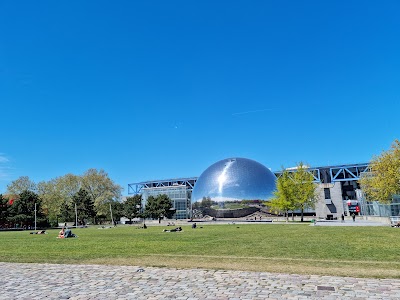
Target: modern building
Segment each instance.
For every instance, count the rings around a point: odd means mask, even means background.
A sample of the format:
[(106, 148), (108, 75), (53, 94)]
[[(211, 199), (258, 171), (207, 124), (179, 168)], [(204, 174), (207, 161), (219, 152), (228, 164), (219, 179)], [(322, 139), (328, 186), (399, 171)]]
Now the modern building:
[[(359, 215), (387, 217), (400, 215), (400, 197), (394, 199), (392, 203), (388, 205), (380, 204), (374, 201), (371, 202), (366, 200), (358, 182), (361, 176), (369, 171), (369, 166), (367, 163), (353, 164), (313, 167), (307, 168), (314, 178), (314, 182), (317, 186), (317, 191), (319, 198), (314, 209), (305, 211), (309, 214), (315, 214), (317, 218), (324, 219), (339, 219), (342, 214), (347, 215), (354, 213)], [(167, 194), (172, 199), (174, 207), (176, 210), (176, 218), (181, 219), (190, 218), (192, 209), (192, 193), (197, 181), (200, 177), (193, 177), (164, 180), (148, 181), (137, 183), (128, 184), (128, 194), (135, 194), (142, 193), (144, 206), (149, 195)], [(273, 172), (277, 178), (281, 175), (281, 171)], [(257, 177), (251, 177), (251, 181), (257, 181)], [(289, 169), (290, 172), (295, 172), (295, 169)], [(201, 183), (203, 189), (205, 184)], [(217, 168), (221, 174), (221, 170)]]
[[(307, 169), (313, 175), (315, 184), (317, 184), (317, 191), (319, 200), (316, 204), (315, 209), (315, 214), (317, 218), (328, 219), (338, 219), (343, 213), (345, 216), (352, 214), (368, 216), (387, 217), (400, 215), (400, 199), (396, 197), (391, 204), (387, 205), (379, 203), (375, 201), (367, 201), (359, 184), (359, 179), (370, 171), (368, 163), (363, 163), (359, 164), (353, 164), (317, 167)], [(274, 173), (278, 176), (281, 172)]]
[(145, 205), (149, 196), (156, 196), (160, 194), (165, 194), (172, 200), (175, 210), (175, 219), (185, 219), (190, 217), (191, 211), (191, 194), (195, 184), (197, 180), (197, 177), (193, 177), (191, 178), (184, 178), (161, 180), (148, 181), (144, 182), (129, 184), (128, 187), (128, 194), (142, 194), (142, 207), (145, 207)]
[[(316, 167), (307, 169), (314, 176), (314, 182), (317, 186), (317, 190), (318, 200), (315, 206), (315, 210), (308, 210), (309, 213), (315, 213), (317, 218), (328, 219), (339, 219), (343, 213), (343, 215), (349, 215), (353, 213), (358, 214), (365, 214), (366, 207), (358, 181), (362, 175), (364, 173), (368, 172), (368, 164), (341, 165)], [(296, 168), (288, 170), (290, 172), (295, 172)], [(279, 177), (282, 172), (274, 172)]]

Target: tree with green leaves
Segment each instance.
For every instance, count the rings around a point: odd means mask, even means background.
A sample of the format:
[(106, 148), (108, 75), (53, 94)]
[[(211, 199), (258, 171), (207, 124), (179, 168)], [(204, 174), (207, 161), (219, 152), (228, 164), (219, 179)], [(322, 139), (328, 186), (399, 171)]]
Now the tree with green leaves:
[(160, 224), (162, 218), (165, 217), (172, 217), (172, 207), (173, 207), (171, 199), (166, 195), (164, 194), (160, 194), (155, 197), (153, 196), (149, 196), (145, 207), (145, 215), (155, 219), (158, 219)]
[(87, 191), (81, 188), (72, 198), (72, 206), (74, 210), (76, 205), (78, 219), (78, 223), (83, 225), (87, 223), (87, 220), (92, 219), (93, 219), (96, 213), (94, 209), (94, 204), (92, 199)]
[(201, 202), (200, 205), (203, 208), (210, 208), (213, 204), (213, 202), (209, 196), (205, 197), (203, 197)]
[(120, 199), (121, 195), (122, 187), (114, 183), (109, 177), (107, 173), (103, 170), (90, 169), (83, 174), (81, 183), (81, 187), (86, 190), (89, 196), (92, 200), (97, 214), (102, 215), (106, 215), (109, 210), (109, 206), (112, 202)]
[(0, 194), (0, 227), (4, 227), (7, 223), (9, 215), (9, 205), (10, 207), (9, 200), (6, 198), (2, 196), (4, 195)]
[(385, 204), (389, 203), (393, 200), (393, 196), (400, 194), (400, 140), (395, 140), (388, 151), (384, 151), (378, 156), (373, 158), (369, 165), (370, 167), (370, 172), (363, 174), (360, 180), (360, 184), (363, 191), (369, 201), (378, 201)]
[(124, 215), (124, 204), (118, 201), (115, 201), (111, 203), (112, 214), (115, 221), (116, 220), (120, 220)]
[(295, 208), (295, 199), (293, 195), (293, 184), (292, 184), (289, 171), (283, 170), (281, 174), (277, 179), (276, 185), (276, 189), (274, 193), (274, 197), (268, 202), (268, 206), (273, 210), (277, 211), (284, 212), (287, 222), (289, 219), (289, 211), (293, 211)]
[(76, 208), (72, 207), (72, 201), (71, 203), (63, 202), (60, 207), (59, 212), (59, 213), (57, 216), (57, 220), (59, 220), (63, 222), (68, 222), (75, 221), (75, 209)]
[(295, 172), (292, 173), (292, 181), (294, 186), (292, 190), (294, 194), (295, 204), (296, 208), (301, 210), (301, 223), (304, 219), (304, 208), (314, 208), (315, 204), (318, 199), (316, 191), (316, 186), (313, 182), (314, 178), (312, 174), (309, 172), (307, 167), (301, 162), (300, 162), (297, 167)]
[(298, 209), (301, 211), (301, 221), (303, 221), (304, 209), (307, 208), (313, 208), (317, 199), (316, 186), (313, 182), (314, 178), (312, 174), (308, 172), (308, 168), (304, 164), (300, 162), (294, 171), (283, 170), (281, 176), (278, 177), (277, 182), (277, 189), (274, 194), (275, 197), (270, 201), (269, 206), (274, 209), (280, 210), (285, 212), (288, 219), (288, 212)]
[(37, 184), (37, 192), (42, 201), (42, 205), (44, 213), (46, 214), (51, 224), (57, 225), (58, 217), (60, 213), (61, 206), (67, 202), (57, 188), (57, 179), (53, 179), (47, 182), (43, 181)]
[(7, 186), (7, 194), (13, 195), (15, 196), (20, 194), (25, 191), (29, 191), (36, 192), (37, 188), (37, 185), (27, 176), (22, 176), (17, 179), (13, 181), (9, 184)]
[(38, 195), (31, 191), (26, 190), (19, 194), (17, 199), (15, 199), (11, 206), (9, 211), (10, 213), (9, 219), (12, 223), (17, 224), (21, 226), (33, 226), (35, 218), (35, 203), (36, 205), (36, 211), (37, 223), (40, 227), (46, 225), (47, 221), (42, 211), (41, 206), (41, 201)]
[(64, 222), (73, 221), (74, 219), (74, 213), (70, 213), (71, 209), (74, 210), (72, 207), (72, 197), (78, 192), (81, 187), (81, 177), (71, 174), (67, 174), (48, 181), (42, 181), (37, 184), (37, 191), (41, 199), (42, 199), (43, 209), (52, 224), (58, 223), (59, 219)]
[(136, 218), (141, 216), (142, 201), (142, 195), (138, 194), (131, 197), (127, 197), (125, 202), (123, 204), (123, 213), (124, 217), (128, 218), (130, 222), (131, 222), (133, 218)]

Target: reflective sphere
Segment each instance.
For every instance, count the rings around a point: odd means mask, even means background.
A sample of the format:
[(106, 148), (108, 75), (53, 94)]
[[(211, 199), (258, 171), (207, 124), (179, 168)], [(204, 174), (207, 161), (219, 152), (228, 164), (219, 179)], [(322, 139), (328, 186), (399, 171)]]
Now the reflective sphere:
[(215, 163), (205, 170), (198, 179), (194, 187), (192, 194), (192, 203), (200, 202), (205, 197), (209, 197), (212, 202), (219, 202), (243, 200), (267, 200), (273, 196), (273, 193), (276, 188), (276, 177), (270, 170), (258, 162), (244, 158), (228, 158)]

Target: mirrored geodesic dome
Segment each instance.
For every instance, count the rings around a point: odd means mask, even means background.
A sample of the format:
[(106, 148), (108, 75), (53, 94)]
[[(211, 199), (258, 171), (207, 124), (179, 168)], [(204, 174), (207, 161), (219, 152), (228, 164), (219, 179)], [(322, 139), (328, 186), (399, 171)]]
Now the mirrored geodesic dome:
[(226, 202), (231, 202), (245, 200), (267, 200), (271, 198), (276, 187), (276, 177), (270, 170), (263, 165), (253, 160), (242, 158), (228, 158), (215, 163), (205, 170), (198, 179), (194, 187), (192, 194), (192, 206), (199, 207), (200, 203), (207, 201), (213, 204), (222, 204)]

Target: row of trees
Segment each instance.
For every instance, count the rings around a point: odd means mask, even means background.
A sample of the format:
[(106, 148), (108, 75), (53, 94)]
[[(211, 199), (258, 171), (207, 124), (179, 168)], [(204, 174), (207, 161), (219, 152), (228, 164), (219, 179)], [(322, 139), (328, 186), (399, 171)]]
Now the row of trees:
[(9, 199), (0, 194), (0, 227), (15, 227), (19, 226), (28, 228), (34, 226), (35, 220), (35, 208), (36, 210), (36, 224), (39, 226), (47, 226), (47, 220), (41, 208), (41, 201), (37, 194), (31, 191), (27, 191), (27, 190), (20, 193), (18, 199)]
[(207, 196), (202, 198), (202, 201), (198, 202), (195, 202), (192, 207), (193, 209), (208, 208), (209, 208), (214, 205), (217, 205), (217, 202), (213, 201), (212, 201), (211, 197)]
[(136, 195), (128, 198), (123, 203), (120, 196), (122, 188), (114, 183), (103, 170), (99, 171), (91, 168), (81, 176), (69, 174), (45, 182), (35, 183), (27, 177), (21, 177), (7, 185), (7, 196), (0, 195), (0, 227), (14, 227), (18, 226), (29, 227), (33, 226), (36, 211), (37, 224), (41, 226), (51, 225), (56, 226), (60, 222), (75, 222), (77, 216), (78, 224), (84, 224), (88, 222), (99, 223), (111, 219), (111, 210), (115, 221), (125, 217), (131, 219), (139, 217), (149, 217), (161, 220), (164, 216), (171, 217), (175, 211), (172, 208), (172, 202), (167, 195), (150, 196), (147, 200), (146, 206), (142, 208), (142, 195)]
[(171, 199), (165, 194), (160, 194), (155, 197), (150, 195), (147, 199), (145, 207), (142, 207), (142, 195), (136, 195), (132, 197), (127, 197), (126, 201), (124, 202), (122, 214), (123, 216), (128, 218), (130, 221), (134, 218), (142, 217), (143, 218), (149, 218), (158, 219), (159, 223), (163, 217), (171, 218), (175, 212)]
[[(36, 223), (38, 227), (44, 227), (49, 226), (50, 221), (43, 208), (43, 202), (38, 194), (32, 191), (25, 190), (14, 199), (7, 198), (0, 194), (0, 227), (11, 228), (18, 227), (33, 228), (35, 220), (35, 209), (36, 211)], [(148, 217), (160, 220), (164, 217), (171, 218), (175, 211), (173, 208), (172, 202), (168, 196), (163, 194), (155, 197), (151, 195), (148, 199), (145, 207), (142, 207), (142, 196), (140, 195), (129, 197), (123, 202), (116, 201), (110, 204), (109, 208), (112, 212), (114, 219), (118, 219), (125, 217), (132, 221), (132, 219), (141, 217), (146, 218)], [(56, 223), (50, 224), (55, 226), (59, 222), (75, 222), (77, 217), (79, 226), (90, 222), (99, 222), (111, 219), (109, 210), (107, 216), (98, 215), (95, 209), (94, 202), (87, 191), (81, 188), (76, 194), (72, 195), (72, 199), (71, 203), (62, 203)]]
[(118, 204), (121, 198), (122, 187), (116, 184), (112, 181), (104, 170), (89, 169), (82, 175), (67, 174), (48, 181), (43, 181), (36, 184), (28, 176), (23, 176), (12, 182), (7, 187), (7, 197), (2, 197), (11, 200), (15, 199), (17, 204), (21, 199), (21, 195), (25, 192), (30, 192), (36, 194), (39, 200), (34, 203), (40, 203), (40, 210), (50, 223), (54, 224), (60, 221), (70, 221), (72, 215), (74, 215), (76, 204), (81, 214), (80, 218), (82, 222), (86, 219), (90, 218), (97, 222), (109, 215), (110, 205), (115, 206), (118, 210)]

